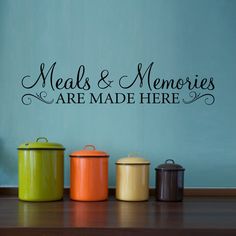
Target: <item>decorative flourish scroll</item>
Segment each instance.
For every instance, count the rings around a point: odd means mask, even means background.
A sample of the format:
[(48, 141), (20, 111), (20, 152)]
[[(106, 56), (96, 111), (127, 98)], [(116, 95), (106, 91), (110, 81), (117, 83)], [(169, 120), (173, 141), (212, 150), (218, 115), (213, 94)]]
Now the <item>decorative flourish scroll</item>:
[(205, 98), (204, 101), (205, 104), (208, 105), (212, 105), (215, 101), (215, 97), (211, 94), (208, 93), (204, 94), (198, 93), (194, 91), (191, 91), (189, 94), (190, 99), (191, 100), (187, 101), (184, 99), (183, 98), (183, 103), (188, 104), (190, 104), (194, 102), (203, 97)]
[(49, 101), (45, 100), (47, 96), (47, 93), (44, 91), (41, 92), (34, 95), (35, 94), (31, 94), (29, 93), (22, 96), (21, 100), (24, 105), (30, 105), (32, 102), (32, 97), (33, 97), (47, 104), (52, 104), (54, 100), (55, 99), (53, 99)]

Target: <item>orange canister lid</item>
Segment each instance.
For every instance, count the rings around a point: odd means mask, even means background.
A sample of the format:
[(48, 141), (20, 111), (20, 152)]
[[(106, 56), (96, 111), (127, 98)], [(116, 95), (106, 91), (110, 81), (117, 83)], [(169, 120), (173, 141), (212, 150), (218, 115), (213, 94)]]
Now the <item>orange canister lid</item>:
[(84, 147), (82, 150), (76, 151), (70, 154), (70, 157), (98, 157), (96, 158), (103, 157), (107, 157), (108, 159), (109, 155), (109, 154), (103, 151), (97, 150), (96, 151), (96, 147), (93, 145), (90, 144), (85, 146)]

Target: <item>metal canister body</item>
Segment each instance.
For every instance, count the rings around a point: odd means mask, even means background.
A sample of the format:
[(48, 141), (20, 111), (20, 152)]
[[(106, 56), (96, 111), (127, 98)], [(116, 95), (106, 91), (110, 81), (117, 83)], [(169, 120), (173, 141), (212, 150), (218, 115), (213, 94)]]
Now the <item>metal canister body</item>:
[(181, 201), (183, 200), (184, 180), (184, 171), (185, 169), (181, 166), (177, 164), (173, 161), (174, 160), (169, 159), (164, 162), (166, 163), (161, 165), (156, 168), (156, 200), (161, 201)]
[(70, 155), (70, 197), (72, 200), (85, 201), (102, 201), (108, 199), (108, 159), (109, 155), (105, 152), (96, 150), (95, 146), (91, 145), (86, 145), (83, 150), (77, 151), (71, 154)]
[(26, 143), (21, 145), (18, 149), (18, 165), (19, 187), (18, 196), (20, 200), (29, 201), (52, 201), (59, 200), (63, 198), (64, 183), (64, 147), (59, 144), (52, 143), (45, 142), (39, 142), (41, 138), (34, 143)]
[(123, 158), (117, 161), (116, 164), (116, 199), (126, 201), (144, 201), (148, 200), (149, 196), (149, 168), (150, 162), (142, 158), (134, 157), (129, 157), (127, 158)]

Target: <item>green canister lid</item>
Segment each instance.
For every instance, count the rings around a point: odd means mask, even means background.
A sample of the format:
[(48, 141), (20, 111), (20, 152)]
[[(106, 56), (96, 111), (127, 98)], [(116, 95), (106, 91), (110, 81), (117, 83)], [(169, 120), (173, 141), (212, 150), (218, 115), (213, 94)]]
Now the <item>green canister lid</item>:
[(18, 148), (18, 150), (65, 150), (64, 146), (62, 145), (61, 144), (48, 142), (48, 139), (44, 137), (38, 137), (35, 142), (28, 142), (21, 144)]

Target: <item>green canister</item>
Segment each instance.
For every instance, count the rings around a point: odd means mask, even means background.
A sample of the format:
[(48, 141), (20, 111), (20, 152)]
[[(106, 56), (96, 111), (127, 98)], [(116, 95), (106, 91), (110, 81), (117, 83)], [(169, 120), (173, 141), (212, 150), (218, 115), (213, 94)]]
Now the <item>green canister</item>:
[(65, 148), (61, 144), (53, 143), (48, 142), (47, 138), (40, 137), (34, 142), (29, 142), (21, 144), (18, 148), (18, 167), (19, 187), (18, 196), (20, 200), (29, 201), (52, 201), (59, 200), (63, 198), (64, 181), (64, 152)]

